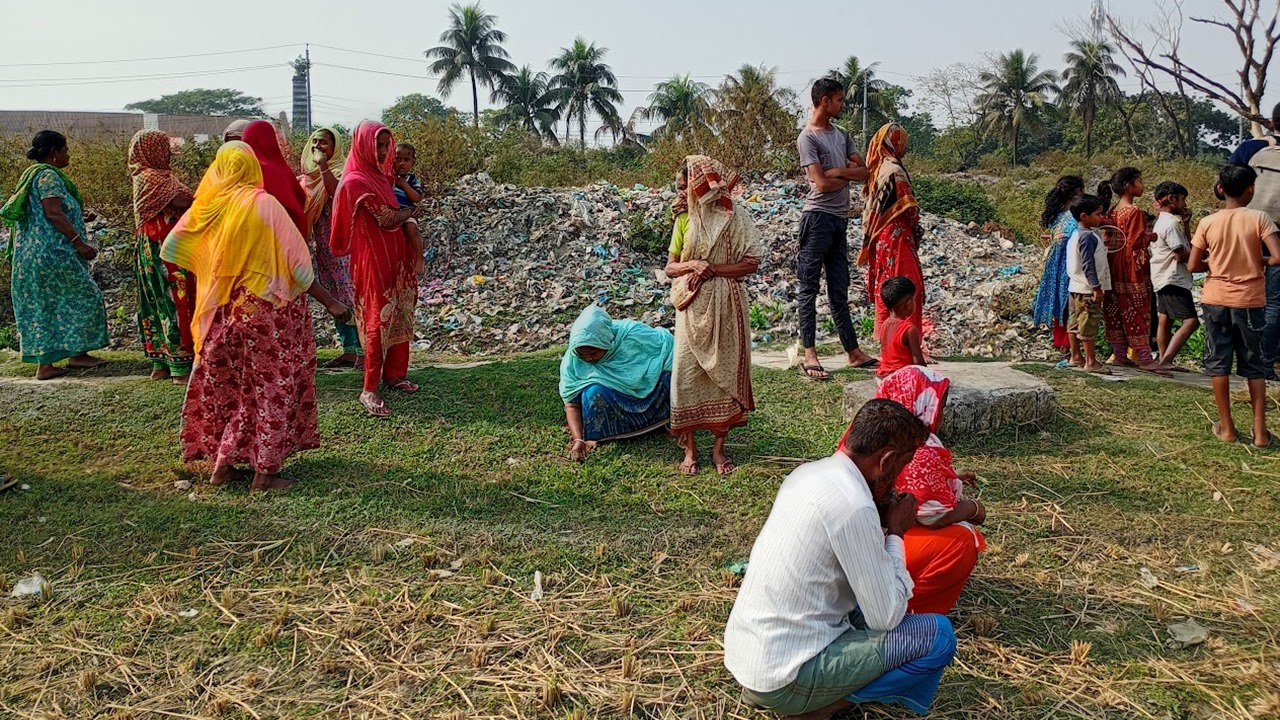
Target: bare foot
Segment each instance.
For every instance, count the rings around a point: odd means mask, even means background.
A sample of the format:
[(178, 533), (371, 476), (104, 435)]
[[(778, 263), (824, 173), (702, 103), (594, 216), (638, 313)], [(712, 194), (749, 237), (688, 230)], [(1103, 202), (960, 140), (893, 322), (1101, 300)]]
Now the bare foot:
[(92, 369), (108, 364), (107, 360), (95, 357), (86, 352), (78, 355), (72, 358), (68, 361), (68, 368), (83, 369)]
[(254, 476), (253, 480), (249, 488), (250, 493), (278, 491), (284, 491), (290, 488), (296, 481), (282, 477), (278, 474), (268, 474), (257, 472)]
[(356, 354), (344, 353), (322, 364), (320, 368), (327, 369), (353, 368), (359, 358)]
[(56, 367), (50, 364), (43, 364), (38, 367), (36, 376), (37, 380), (43, 381), (55, 379), (66, 375), (69, 371), (66, 369)]
[(1227, 430), (1223, 428), (1221, 422), (1214, 422), (1211, 429), (1216, 437), (1225, 443), (1234, 444), (1239, 441), (1239, 436), (1234, 426)]
[(389, 417), (392, 413), (377, 393), (365, 391), (360, 394), (360, 400), (370, 415), (380, 418)]
[(190, 375), (182, 375), (178, 376), (174, 376), (170, 379), (174, 385), (184, 386), (188, 385), (190, 379)]
[(1075, 367), (1084, 367), (1086, 364), (1083, 356), (1077, 355), (1068, 357), (1068, 365)]
[(1158, 362), (1153, 362), (1137, 366), (1139, 370), (1163, 377), (1172, 377), (1172, 373)]
[(157, 381), (168, 379), (171, 377), (169, 370), (164, 368), (155, 368), (150, 375), (150, 380)]
[(1110, 375), (1113, 373), (1104, 365), (1096, 362), (1093, 364), (1086, 364), (1082, 366), (1085, 371), (1089, 373), (1101, 375)]
[(245, 475), (244, 471), (238, 470), (233, 465), (223, 465), (215, 468), (208, 481), (211, 486), (221, 486), (232, 480), (241, 478)]

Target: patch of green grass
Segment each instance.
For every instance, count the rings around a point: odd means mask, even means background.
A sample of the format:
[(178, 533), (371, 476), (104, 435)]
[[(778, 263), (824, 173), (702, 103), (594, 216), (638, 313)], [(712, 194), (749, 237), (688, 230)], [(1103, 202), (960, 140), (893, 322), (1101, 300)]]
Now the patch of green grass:
[[(830, 454), (842, 430), (840, 383), (802, 383), (793, 371), (755, 371), (758, 411), (729, 444), (742, 469), (728, 478), (678, 475), (679, 447), (663, 436), (605, 445), (580, 467), (566, 459), (555, 349), (475, 368), (414, 370), (421, 393), (389, 397), (394, 417), (379, 422), (360, 411), (357, 373), (318, 375), (322, 448), (295, 456), (284, 471), (300, 481), (286, 496), (249, 497), (242, 484), (216, 489), (199, 482), (208, 468), (183, 466), (178, 455), (182, 388), (124, 377), (150, 370), (137, 354), (111, 354), (113, 368), (53, 384), (30, 382), (28, 368), (0, 362), (0, 469), (32, 487), (0, 494), (1, 589), (38, 570), (55, 588), (47, 604), (0, 598), (0, 659), (8, 674), (0, 689), (0, 715), (90, 718), (95, 712), (217, 717), (451, 716), (561, 718), (578, 708), (592, 718), (749, 716), (720, 660), (722, 630), (736, 591), (723, 565), (746, 558), (782, 479), (801, 462)], [(953, 442), (957, 465), (979, 471), (989, 546), (955, 612), (960, 662), (948, 672), (931, 717), (1247, 717), (1280, 683), (1272, 630), (1280, 619), (1279, 563), (1260, 550), (1280, 550), (1274, 519), (1280, 503), (1274, 457), (1212, 440), (1202, 410), (1213, 410), (1204, 390), (1149, 379), (1116, 384), (1029, 364), (1058, 391), (1064, 417), (1045, 430), (1023, 429)], [(1166, 624), (1188, 615), (1212, 631), (1206, 647), (1165, 650)], [(1145, 566), (1164, 584), (1148, 589), (1137, 581)], [(543, 599), (531, 600), (535, 572), (543, 575)]]

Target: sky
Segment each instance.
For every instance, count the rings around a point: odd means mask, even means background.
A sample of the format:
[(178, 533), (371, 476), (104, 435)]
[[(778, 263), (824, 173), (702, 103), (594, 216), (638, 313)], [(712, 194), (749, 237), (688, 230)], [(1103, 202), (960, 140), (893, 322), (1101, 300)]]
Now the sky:
[[(423, 51), (435, 45), (446, 24), (448, 1), (420, 0), (375, 5), (378, 11), (363, 10), (359, 0), (257, 0), (252, 3), (208, 3), (189, 0), (59, 0), (54, 11), (42, 3), (4, 0), (7, 32), (0, 46), (0, 110), (118, 110), (128, 103), (187, 89), (230, 87), (261, 98), (271, 116), (290, 109), (290, 63), (310, 43), (316, 124), (354, 122), (376, 116), (398, 96), (418, 92), (439, 96), (435, 80), (427, 77)], [(685, 72), (711, 85), (745, 63), (775, 67), (780, 82), (799, 90), (850, 55), (879, 64), (880, 78), (911, 88), (915, 77), (956, 62), (981, 62), (984, 55), (1021, 48), (1039, 55), (1043, 68), (1057, 68), (1069, 42), (1062, 28), (1087, 17), (1092, 0), (898, 0), (888, 3), (859, 0), (804, 1), (752, 0), (709, 4), (675, 0), (632, 2), (562, 0), (483, 0), (484, 9), (497, 17), (513, 62), (545, 71), (548, 60), (579, 36), (606, 48), (626, 101), (622, 116), (645, 102), (655, 82)], [(1228, 82), (1239, 63), (1234, 41), (1222, 30), (1189, 24), (1184, 33), (1184, 53), (1197, 67)], [(1113, 10), (1141, 25), (1157, 10), (1157, 0), (1110, 0)], [(1187, 15), (1221, 15), (1225, 8), (1221, 0), (1184, 0)], [(470, 111), (470, 87), (459, 85), (445, 103)], [(1130, 77), (1121, 86), (1136, 90), (1138, 82)]]

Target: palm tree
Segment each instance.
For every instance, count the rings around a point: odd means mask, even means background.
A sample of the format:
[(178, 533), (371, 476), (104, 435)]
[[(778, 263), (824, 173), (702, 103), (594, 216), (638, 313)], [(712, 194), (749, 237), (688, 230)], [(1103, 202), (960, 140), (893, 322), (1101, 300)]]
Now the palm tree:
[(736, 74), (727, 76), (713, 93), (714, 104), (712, 114), (720, 144), (721, 160), (737, 167), (760, 167), (779, 164), (784, 153), (794, 146), (799, 116), (793, 91), (777, 83), (775, 69), (760, 66), (742, 65)]
[(841, 67), (831, 70), (826, 77), (839, 81), (845, 88), (847, 115), (854, 124), (861, 124), (864, 93), (869, 117), (878, 117), (886, 122), (894, 109), (887, 106), (892, 102), (884, 92), (890, 87), (888, 82), (875, 78), (880, 62), (872, 63), (864, 67), (856, 56), (849, 56)]
[(504, 106), (495, 119), (500, 126), (513, 126), (520, 127), (552, 143), (558, 143), (554, 127), (559, 119), (559, 111), (555, 108), (556, 96), (549, 88), (549, 76), (543, 72), (534, 72), (526, 64), (515, 73), (504, 77), (501, 83), (491, 96), (493, 102), (502, 102)]
[(687, 131), (705, 126), (709, 108), (708, 99), (712, 91), (706, 84), (692, 80), (688, 74), (681, 76), (676, 76), (655, 85), (654, 91), (648, 98), (648, 107), (636, 108), (641, 120), (657, 117), (663, 123), (651, 133), (656, 137), (669, 133), (674, 133), (678, 136)]
[(550, 88), (558, 100), (558, 106), (566, 123), (566, 142), (569, 141), (573, 118), (577, 118), (581, 145), (585, 146), (585, 136), (588, 116), (592, 114), (599, 116), (606, 125), (618, 126), (622, 124), (616, 106), (624, 100), (617, 88), (617, 80), (610, 66), (602, 62), (609, 49), (590, 44), (580, 37), (575, 39), (570, 47), (561, 49), (561, 54), (550, 61), (550, 67), (558, 73), (550, 81)]
[(985, 116), (981, 122), (986, 135), (998, 134), (1011, 141), (1013, 164), (1017, 165), (1020, 133), (1024, 130), (1035, 131), (1042, 128), (1049, 95), (1059, 91), (1057, 74), (1051, 70), (1039, 71), (1038, 56), (1018, 49), (1000, 55), (990, 69), (982, 71), (979, 76), (982, 91), (976, 101)]
[(1073, 118), (1078, 117), (1082, 120), (1085, 132), (1086, 156), (1092, 157), (1092, 133), (1097, 110), (1115, 106), (1123, 96), (1116, 78), (1127, 74), (1114, 58), (1115, 47), (1106, 39), (1076, 39), (1071, 42), (1072, 50), (1063, 56), (1067, 67), (1062, 73), (1063, 84), (1059, 99)]
[(595, 131), (594, 136), (597, 142), (601, 141), (606, 135), (611, 136), (615, 144), (630, 145), (644, 147), (645, 143), (653, 136), (640, 133), (637, 128), (641, 121), (648, 119), (649, 113), (647, 108), (641, 106), (634, 109), (627, 121), (623, 122), (619, 115), (612, 118), (605, 118), (600, 127)]
[(441, 45), (426, 51), (425, 56), (431, 61), (428, 71), (439, 76), (438, 89), (443, 96), (449, 96), (465, 72), (469, 77), (472, 93), (474, 127), (479, 128), (478, 85), (483, 83), (492, 91), (496, 91), (505, 75), (516, 70), (502, 44), (508, 36), (496, 27), (496, 17), (484, 12), (479, 2), (464, 6), (455, 3), (450, 9), (450, 26), (439, 38)]

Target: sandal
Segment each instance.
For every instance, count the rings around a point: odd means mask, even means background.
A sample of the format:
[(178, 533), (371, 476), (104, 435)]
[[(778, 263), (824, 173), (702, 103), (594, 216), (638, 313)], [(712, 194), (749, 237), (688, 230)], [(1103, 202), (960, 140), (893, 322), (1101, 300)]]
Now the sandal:
[(1280, 446), (1275, 436), (1268, 429), (1267, 434), (1267, 442), (1261, 446), (1257, 444), (1254, 438), (1250, 438), (1254, 448), (1259, 450), (1270, 449), (1275, 449)]
[(880, 364), (880, 360), (877, 358), (869, 358), (860, 363), (850, 366), (855, 369), (877, 369)]
[(382, 399), (378, 398), (375, 402), (367, 398), (362, 394), (360, 400), (369, 414), (374, 417), (381, 418), (389, 417), (391, 412)]
[[(802, 365), (801, 373), (803, 377), (811, 381), (818, 382), (826, 382), (831, 380), (831, 374), (820, 364), (814, 365)], [(815, 375), (812, 373), (820, 373), (820, 375)]]
[(722, 462), (716, 464), (716, 468), (719, 475), (723, 476), (727, 476), (733, 473), (738, 468), (732, 459), (727, 458)]
[(686, 476), (696, 476), (700, 470), (698, 462), (696, 460), (692, 462), (682, 462), (679, 466), (680, 471)]
[(1223, 440), (1220, 436), (1221, 422), (1214, 422), (1211, 427), (1211, 430), (1215, 440), (1227, 444), (1236, 444), (1244, 442), (1242, 437), (1237, 430), (1236, 433), (1236, 439), (1235, 443)]
[(420, 388), (420, 386), (406, 379), (402, 379), (388, 385), (389, 388), (403, 392), (407, 394), (412, 394), (417, 392)]

